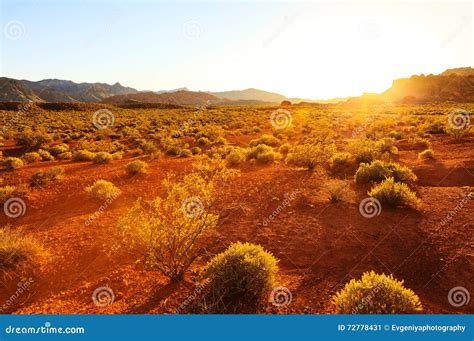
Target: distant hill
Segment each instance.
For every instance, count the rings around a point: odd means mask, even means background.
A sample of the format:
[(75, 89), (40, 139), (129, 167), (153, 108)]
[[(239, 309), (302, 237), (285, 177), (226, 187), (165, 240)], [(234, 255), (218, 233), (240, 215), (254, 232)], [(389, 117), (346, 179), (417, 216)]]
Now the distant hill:
[(219, 98), (223, 99), (227, 99), (232, 101), (241, 100), (249, 100), (275, 103), (279, 103), (282, 101), (287, 99), (286, 97), (280, 94), (274, 93), (269, 92), (252, 88), (244, 90), (238, 90), (219, 92), (208, 92), (211, 94)]
[(390, 101), (396, 103), (419, 103), (442, 102), (474, 102), (474, 69), (469, 67), (464, 68), (450, 69), (438, 75), (415, 75), (408, 78), (397, 79), (392, 82), (392, 86), (381, 94), (363, 94), (362, 96), (350, 98), (346, 103), (353, 105), (375, 104)]
[(220, 99), (206, 92), (197, 92), (180, 90), (180, 91), (162, 93), (158, 94), (153, 92), (142, 92), (131, 94), (119, 95), (106, 98), (102, 100), (103, 103), (114, 104), (146, 103), (161, 103), (179, 105), (200, 105), (220, 102)]
[(125, 87), (118, 83), (111, 85), (103, 83), (76, 83), (68, 80), (48, 79), (39, 81), (17, 80), (4, 77), (0, 77), (0, 101), (10, 102), (15, 101), (23, 102), (29, 100), (37, 102), (99, 102), (103, 99), (111, 96), (138, 92), (137, 90), (129, 87)]

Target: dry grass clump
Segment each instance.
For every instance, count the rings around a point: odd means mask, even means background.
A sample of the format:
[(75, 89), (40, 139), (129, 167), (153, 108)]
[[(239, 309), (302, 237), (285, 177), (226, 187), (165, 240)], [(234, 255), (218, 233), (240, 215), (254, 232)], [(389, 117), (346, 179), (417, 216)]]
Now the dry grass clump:
[(270, 253), (264, 250), (262, 246), (249, 243), (245, 243), (237, 242), (230, 245), (227, 250), (217, 255), (207, 263), (202, 276), (208, 280), (208, 292), (202, 305), (205, 311), (209, 313), (230, 313), (257, 312), (259, 305), (269, 296), (267, 296), (275, 285), (275, 279), (278, 268), (278, 260)]
[(64, 176), (65, 171), (63, 167), (57, 166), (56, 166), (44, 171), (38, 171), (33, 174), (30, 178), (30, 182), (33, 186), (37, 186), (42, 185), (48, 182), (60, 179)]
[(10, 197), (12, 197), (16, 190), (16, 187), (7, 185), (7, 186), (0, 187), (0, 204), (4, 204)]
[(317, 144), (305, 144), (294, 146), (289, 153), (286, 158), (286, 163), (294, 165), (299, 167), (303, 167), (309, 170), (314, 170), (317, 165), (322, 165), (329, 160), (331, 156), (335, 151), (335, 146), (332, 144), (327, 144), (319, 143)]
[(11, 171), (22, 167), (24, 166), (24, 163), (22, 159), (14, 157), (10, 157), (2, 161), (2, 163), (3, 165), (7, 171)]
[(421, 202), (416, 193), (411, 190), (408, 185), (404, 183), (396, 182), (392, 176), (383, 181), (379, 184), (375, 185), (368, 193), (368, 195), (377, 199), (383, 204), (385, 204), (391, 207), (394, 207), (402, 205), (410, 206), (414, 208), (418, 208)]
[(73, 160), (78, 162), (89, 161), (93, 161), (96, 155), (96, 153), (86, 150), (79, 150), (73, 153)]
[(335, 307), (336, 313), (341, 314), (412, 314), (422, 311), (422, 306), (418, 296), (411, 290), (404, 287), (403, 282), (394, 279), (392, 275), (388, 276), (384, 274), (377, 274), (373, 271), (363, 274), (360, 280), (353, 279), (340, 291), (332, 298), (332, 302)]
[(247, 157), (248, 160), (254, 160), (258, 163), (265, 164), (271, 163), (277, 159), (279, 155), (273, 150), (273, 148), (265, 144), (258, 144), (257, 146), (253, 147), (252, 147), (248, 150)]
[(24, 234), (21, 229), (12, 229), (8, 228), (0, 228), (0, 271), (15, 270), (24, 265), (29, 266), (36, 264), (39, 260), (45, 256), (45, 252), (39, 243), (33, 238)]
[(418, 154), (418, 158), (421, 159), (434, 159), (434, 151), (431, 149), (426, 149)]
[(100, 179), (95, 181), (92, 185), (85, 188), (85, 192), (96, 199), (105, 200), (112, 198), (120, 194), (120, 189), (118, 188), (112, 183), (108, 181)]
[(100, 152), (96, 153), (93, 159), (93, 163), (98, 164), (103, 164), (108, 163), (113, 159), (113, 155), (107, 152)]
[(357, 170), (354, 178), (357, 183), (367, 183), (371, 181), (379, 182), (389, 177), (393, 177), (395, 181), (400, 182), (413, 182), (417, 180), (416, 176), (410, 168), (401, 165), (397, 163), (391, 162), (387, 162), (376, 160), (370, 163), (362, 163)]
[(145, 162), (140, 160), (136, 160), (131, 162), (126, 165), (126, 173), (129, 175), (140, 175), (147, 174), (149, 170), (149, 165)]
[(22, 160), (26, 163), (31, 163), (39, 161), (43, 160), (42, 159), (39, 153), (35, 152), (27, 152), (29, 153), (25, 153), (22, 157)]

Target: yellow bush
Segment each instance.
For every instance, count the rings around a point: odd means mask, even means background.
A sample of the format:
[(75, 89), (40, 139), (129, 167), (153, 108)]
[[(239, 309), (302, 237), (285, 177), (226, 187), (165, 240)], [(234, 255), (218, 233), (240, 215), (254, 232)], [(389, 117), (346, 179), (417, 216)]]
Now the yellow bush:
[(8, 186), (0, 187), (0, 204), (2, 204), (11, 197), (15, 193), (16, 187), (7, 185)]
[(361, 163), (355, 174), (354, 178), (357, 183), (367, 183), (371, 181), (379, 182), (389, 177), (393, 177), (395, 181), (400, 182), (413, 182), (417, 180), (416, 176), (410, 168), (401, 165), (397, 163), (391, 162), (385, 162), (378, 160), (376, 160), (370, 163)]
[(255, 311), (275, 285), (275, 277), (278, 270), (278, 260), (271, 254), (265, 251), (262, 246), (248, 243), (237, 242), (230, 245), (228, 249), (214, 257), (206, 266), (203, 275), (209, 282), (209, 293), (206, 298), (206, 304), (207, 312), (217, 313), (234, 312), (240, 312), (248, 310)]
[(335, 307), (337, 313), (342, 314), (399, 314), (416, 313), (422, 310), (422, 306), (418, 297), (413, 291), (404, 287), (403, 282), (394, 279), (392, 275), (388, 276), (371, 271), (363, 274), (360, 280), (353, 279), (340, 291), (332, 298), (332, 302)]
[(24, 235), (21, 229), (0, 228), (0, 270), (14, 270), (23, 264), (27, 265), (31, 265), (38, 262), (45, 254), (44, 250), (36, 240), (29, 236)]
[(112, 183), (108, 181), (100, 179), (95, 181), (94, 184), (85, 188), (85, 192), (95, 198), (102, 200), (106, 200), (110, 198), (112, 198), (116, 196), (120, 193), (120, 189), (119, 189)]
[(335, 146), (332, 144), (325, 144), (319, 143), (317, 144), (306, 144), (294, 146), (290, 152), (287, 156), (286, 161), (288, 164), (292, 164), (296, 166), (303, 167), (307, 168), (309, 170), (313, 170), (317, 165), (321, 165), (329, 160), (331, 156), (335, 151)]
[(131, 162), (126, 165), (126, 170), (127, 174), (131, 175), (146, 174), (148, 173), (148, 169), (149, 167), (147, 163), (143, 161), (137, 160)]
[(421, 202), (419, 198), (417, 197), (415, 192), (411, 191), (409, 187), (404, 183), (395, 182), (394, 178), (390, 177), (375, 186), (368, 192), (369, 196), (373, 197), (379, 200), (380, 202), (388, 205), (394, 207), (401, 205), (407, 205), (416, 208), (420, 205)]

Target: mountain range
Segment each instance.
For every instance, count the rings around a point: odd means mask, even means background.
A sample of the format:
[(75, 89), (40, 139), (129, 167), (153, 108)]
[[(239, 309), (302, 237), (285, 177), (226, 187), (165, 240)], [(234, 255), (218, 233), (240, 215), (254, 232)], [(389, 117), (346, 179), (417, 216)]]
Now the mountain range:
[(203, 92), (189, 91), (186, 87), (173, 90), (149, 91), (142, 91), (116, 83), (112, 85), (101, 83), (76, 83), (69, 80), (47, 79), (39, 81), (19, 80), (4, 77), (0, 77), (0, 102), (23, 102), (27, 101), (44, 102), (91, 102), (115, 104), (160, 103), (178, 105), (200, 105), (208, 103), (219, 105), (235, 105), (278, 104), (284, 101), (289, 101), (293, 103), (306, 102), (329, 103), (343, 102), (356, 105), (370, 103), (388, 101), (399, 103), (421, 103), (441, 101), (464, 102), (474, 102), (474, 69), (470, 67), (465, 67), (446, 70), (438, 75), (418, 75), (394, 80), (390, 88), (379, 94), (366, 93), (361, 96), (349, 98), (340, 98), (328, 100), (312, 100), (296, 98), (288, 98), (280, 94), (252, 88), (240, 90), (217, 92)]

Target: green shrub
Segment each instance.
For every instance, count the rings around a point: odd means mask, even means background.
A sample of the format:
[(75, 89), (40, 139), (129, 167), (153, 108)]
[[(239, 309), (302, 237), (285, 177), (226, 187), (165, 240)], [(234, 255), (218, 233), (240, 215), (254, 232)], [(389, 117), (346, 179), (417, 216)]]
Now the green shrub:
[(91, 196), (98, 199), (102, 200), (106, 200), (114, 197), (120, 194), (120, 190), (112, 183), (108, 181), (100, 179), (95, 181), (94, 184), (85, 188), (85, 192)]
[(279, 149), (279, 153), (283, 154), (287, 154), (290, 150), (292, 146), (289, 143), (285, 143), (281, 145)]
[(349, 162), (351, 158), (351, 154), (346, 152), (337, 152), (331, 157), (329, 161), (331, 168), (344, 165), (348, 163), (350, 163)]
[(255, 160), (260, 163), (268, 163), (272, 162), (276, 159), (276, 155), (277, 156), (272, 147), (269, 146), (264, 144), (260, 144), (256, 146), (251, 148), (250, 149), (247, 154), (247, 159), (250, 160)]
[(57, 166), (51, 168), (46, 171), (38, 171), (33, 174), (30, 178), (30, 183), (34, 186), (38, 186), (54, 180), (61, 179), (64, 175), (65, 171), (63, 167)]
[(40, 149), (37, 151), (40, 156), (43, 162), (44, 161), (50, 161), (54, 160), (54, 158), (48, 151), (41, 149)]
[(24, 166), (24, 162), (19, 158), (13, 157), (9, 157), (3, 161), (3, 164), (6, 170), (10, 171), (13, 170), (20, 168)]
[(381, 147), (382, 143), (379, 141), (375, 141), (368, 139), (357, 139), (359, 140), (354, 140), (350, 142), (348, 147), (351, 153), (355, 158), (358, 163), (363, 163), (371, 162), (379, 156), (381, 152)]
[(136, 160), (131, 162), (126, 165), (126, 172), (129, 176), (130, 175), (147, 174), (149, 166), (146, 162), (138, 160)]
[(201, 148), (197, 147), (193, 147), (192, 149), (191, 147), (191, 152), (194, 156), (195, 155), (201, 154), (202, 151)]
[(423, 159), (433, 159), (434, 157), (434, 151), (431, 149), (426, 149), (418, 154), (418, 158)]
[(388, 276), (371, 271), (363, 274), (360, 280), (353, 279), (340, 291), (332, 298), (332, 302), (335, 307), (336, 313), (343, 314), (411, 314), (416, 313), (422, 310), (422, 306), (418, 297), (412, 290), (404, 287), (403, 282), (394, 279), (392, 275)]
[(112, 154), (111, 154), (107, 152), (99, 152), (97, 153), (96, 153), (93, 159), (93, 163), (98, 164), (102, 164), (109, 163), (113, 158)]
[(371, 181), (379, 182), (389, 177), (393, 177), (395, 181), (400, 182), (413, 182), (417, 180), (416, 176), (410, 168), (401, 165), (397, 163), (389, 162), (384, 162), (379, 160), (375, 160), (369, 164), (367, 163), (362, 163), (357, 170), (354, 178), (357, 183), (367, 183)]
[(34, 162), (41, 161), (41, 157), (39, 153), (33, 152), (28, 152), (30, 153), (26, 153), (22, 156), (22, 160), (26, 163), (32, 163)]
[(271, 135), (265, 134), (263, 134), (260, 138), (250, 141), (249, 146), (250, 147), (254, 147), (260, 144), (264, 144), (273, 147), (279, 146), (281, 143), (279, 139)]
[(89, 150), (79, 150), (73, 153), (73, 160), (78, 162), (89, 161), (93, 161), (96, 155), (96, 153), (88, 151)]
[(233, 167), (231, 166), (236, 166), (245, 161), (246, 159), (246, 153), (245, 149), (237, 147), (233, 147), (227, 155), (226, 158), (226, 162), (228, 166)]
[(313, 170), (317, 165), (321, 165), (329, 160), (331, 156), (335, 151), (335, 146), (332, 144), (324, 144), (321, 143), (317, 144), (306, 144), (294, 146), (290, 153), (287, 156), (286, 161), (288, 164), (292, 164), (299, 167), (304, 167), (309, 170)]
[(70, 151), (62, 153), (61, 153), (56, 156), (57, 159), (62, 160), (69, 160), (71, 159), (73, 155), (72, 152), (68, 152)]
[(275, 285), (275, 277), (278, 270), (278, 260), (271, 254), (265, 251), (262, 246), (248, 243), (237, 242), (230, 245), (228, 249), (214, 257), (206, 266), (204, 270), (203, 275), (209, 282), (208, 286), (209, 292), (206, 303), (208, 311), (213, 313), (236, 312), (242, 312), (242, 309), (257, 309), (259, 304), (264, 300)]
[(0, 271), (12, 270), (17, 271), (20, 266), (25, 265), (31, 266), (39, 262), (39, 261), (45, 254), (44, 250), (36, 240), (29, 236), (24, 235), (21, 229), (0, 228)]
[(382, 203), (392, 207), (395, 207), (401, 205), (407, 205), (416, 208), (420, 205), (421, 201), (420, 200), (413, 191), (412, 192), (406, 183), (395, 182), (394, 178), (390, 177), (380, 183), (376, 185), (368, 192), (369, 196), (373, 197), (377, 199)]
[(61, 154), (64, 153), (69, 152), (69, 147), (67, 144), (61, 143), (50, 148), (49, 150), (50, 154), (51, 154), (56, 157)]
[(12, 197), (15, 192), (16, 188), (15, 186), (11, 186), (7, 185), (7, 186), (0, 187), (0, 204), (2, 204), (11, 197)]
[(36, 131), (28, 130), (18, 135), (16, 139), (18, 145), (23, 146), (30, 149), (37, 149), (41, 147), (52, 140), (50, 135), (43, 131)]

